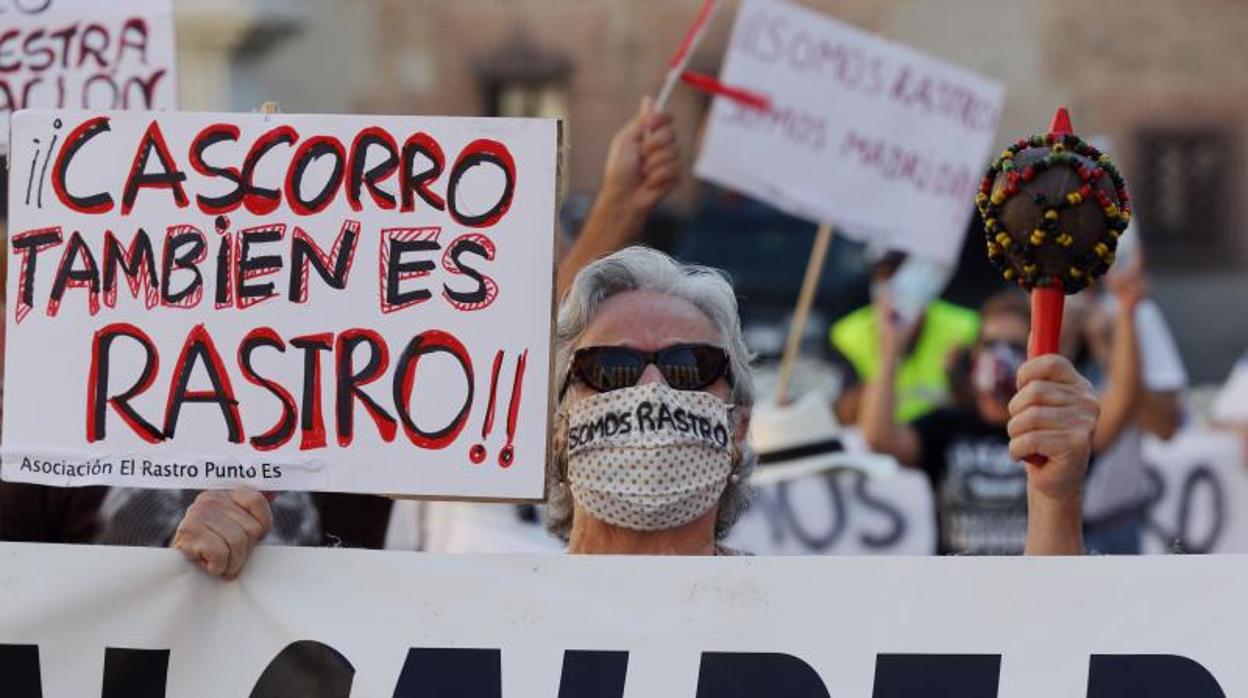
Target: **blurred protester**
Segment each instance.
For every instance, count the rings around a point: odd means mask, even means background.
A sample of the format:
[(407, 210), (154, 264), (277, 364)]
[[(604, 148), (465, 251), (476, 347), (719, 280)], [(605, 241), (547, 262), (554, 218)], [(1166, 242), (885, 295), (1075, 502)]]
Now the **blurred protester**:
[(1248, 353), (1245, 353), (1235, 365), (1215, 400), (1212, 417), (1215, 425), (1222, 427), (1239, 428), (1248, 433)]
[(1244, 463), (1248, 464), (1248, 353), (1245, 353), (1237, 362), (1217, 396), (1212, 409), (1211, 421), (1213, 428), (1236, 432), (1243, 436)]
[(1070, 298), (1063, 327), (1062, 352), (1079, 366), (1103, 395), (1102, 408), (1104, 415), (1094, 441), (1095, 455), (1085, 488), (1085, 538), (1089, 551), (1107, 554), (1139, 554), (1141, 546), (1141, 534), (1149, 493), (1142, 453), (1142, 440), (1145, 432), (1167, 440), (1177, 431), (1181, 420), (1180, 395), (1187, 385), (1187, 373), (1160, 309), (1149, 298), (1142, 256), (1135, 254), (1107, 274), (1104, 285)]
[[(1030, 308), (1025, 295), (1012, 291), (993, 296), (982, 306), (979, 338), (972, 355), (973, 403), (939, 408), (910, 424), (897, 420), (895, 382), (904, 347), (905, 330), (897, 325), (888, 293), (878, 295), (875, 306), (881, 366), (875, 378), (866, 384), (858, 426), (871, 449), (892, 455), (906, 466), (922, 468), (931, 478), (936, 491), (941, 553), (950, 554), (1014, 554), (1039, 551), (1045, 543), (1036, 539), (1036, 518), (1080, 526), (1083, 480), (1100, 411), (1090, 385), (1064, 357), (1048, 356), (1026, 362), (1026, 349), (1030, 327)], [(1023, 457), (1038, 453), (1048, 458), (1042, 466), (1021, 462)], [(1065, 532), (1063, 552), (1077, 552), (1069, 547), (1082, 537)]]
[[(896, 305), (903, 302), (899, 295), (905, 294), (909, 303), (916, 306), (902, 341), (901, 355), (895, 379), (895, 418), (901, 422), (911, 422), (952, 401), (948, 362), (956, 351), (973, 346), (978, 332), (979, 318), (976, 312), (936, 298), (942, 291), (947, 278), (931, 278), (940, 274), (933, 268), (925, 271), (926, 260), (907, 259), (905, 253), (889, 252), (872, 266), (872, 297), (888, 289)], [(834, 404), (837, 417), (842, 424), (858, 423), (865, 383), (876, 378), (881, 368), (882, 359), (878, 338), (876, 310), (867, 305), (847, 315), (832, 325), (829, 335), (832, 362), (840, 372), (842, 389)], [(900, 290), (893, 282), (905, 282), (900, 276), (922, 276)]]

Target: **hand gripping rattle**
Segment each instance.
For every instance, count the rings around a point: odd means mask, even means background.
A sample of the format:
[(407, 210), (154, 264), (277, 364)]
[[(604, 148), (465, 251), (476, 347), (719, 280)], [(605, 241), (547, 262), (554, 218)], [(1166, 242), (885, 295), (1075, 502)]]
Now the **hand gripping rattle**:
[[(1030, 358), (1058, 352), (1065, 295), (1079, 292), (1107, 271), (1113, 262), (1118, 240), (1130, 223), (1131, 203), (1123, 177), (1107, 156), (1073, 133), (1067, 109), (1059, 108), (1047, 133), (1017, 140), (989, 167), (975, 199), (983, 220), (989, 259), (1005, 277), (1031, 293), (1032, 323), (1028, 354)], [(1033, 464), (1043, 463), (1043, 456), (1028, 457)]]

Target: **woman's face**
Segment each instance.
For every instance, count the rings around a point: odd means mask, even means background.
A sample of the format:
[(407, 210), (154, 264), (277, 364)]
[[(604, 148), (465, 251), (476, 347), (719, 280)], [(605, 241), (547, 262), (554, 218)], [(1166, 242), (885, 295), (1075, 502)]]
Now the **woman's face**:
[[(621, 346), (649, 352), (684, 343), (701, 343), (722, 346), (723, 341), (713, 324), (696, 306), (686, 300), (650, 291), (630, 291), (615, 295), (605, 301), (581, 338), (577, 348), (588, 346)], [(727, 402), (731, 402), (731, 389), (726, 378), (721, 378), (705, 390)], [(664, 381), (656, 365), (648, 365), (642, 375), (639, 384)], [(595, 394), (594, 390), (577, 382), (571, 386), (570, 396), (573, 401)]]

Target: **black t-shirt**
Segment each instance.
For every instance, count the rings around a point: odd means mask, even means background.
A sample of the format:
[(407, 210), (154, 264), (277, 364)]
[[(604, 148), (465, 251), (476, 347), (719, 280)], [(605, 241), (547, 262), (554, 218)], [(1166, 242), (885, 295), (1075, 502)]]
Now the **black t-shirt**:
[(931, 478), (936, 496), (942, 554), (971, 554), (998, 555), (1021, 554), (1024, 548), (1027, 522), (1027, 479), (1024, 465), (1010, 458), (1008, 452), (1009, 437), (1004, 425), (993, 425), (982, 419), (977, 411), (963, 408), (942, 408), (932, 412), (913, 423), (921, 443), (922, 453), (921, 466)]

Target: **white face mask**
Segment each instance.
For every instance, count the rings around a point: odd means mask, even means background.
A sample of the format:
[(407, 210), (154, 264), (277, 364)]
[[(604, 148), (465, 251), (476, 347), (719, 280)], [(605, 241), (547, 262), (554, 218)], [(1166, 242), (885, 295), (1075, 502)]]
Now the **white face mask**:
[(688, 523), (707, 513), (718, 501), (731, 475), (734, 445), (727, 404), (707, 392), (674, 390), (661, 381), (589, 396), (573, 404), (568, 413), (567, 460), (569, 485), (576, 503), (595, 518), (615, 526), (642, 531), (668, 530)]

